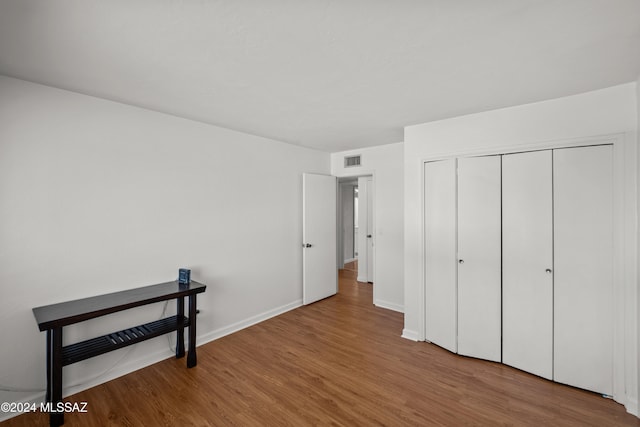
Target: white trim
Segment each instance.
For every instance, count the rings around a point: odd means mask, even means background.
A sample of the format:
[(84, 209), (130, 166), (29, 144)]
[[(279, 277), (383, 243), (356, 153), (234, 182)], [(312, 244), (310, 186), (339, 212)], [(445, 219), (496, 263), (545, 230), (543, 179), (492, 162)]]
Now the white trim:
[(418, 332), (411, 330), (404, 328), (406, 329), (403, 329), (401, 337), (409, 340), (418, 342), (419, 341), (424, 341), (424, 339), (419, 339), (419, 335)]
[(422, 264), (420, 280), (421, 280), (421, 285), (419, 289), (418, 301), (419, 313), (418, 339), (422, 341), (426, 341), (426, 266), (425, 262), (426, 248), (426, 242), (425, 229), (424, 225), (426, 212), (425, 207), (425, 176), (426, 172), (425, 164), (428, 160), (421, 160), (421, 165), (420, 170), (421, 174), (420, 179), (420, 199), (421, 219), (419, 224), (420, 232), (421, 258), (420, 259)]
[[(638, 409), (638, 400), (627, 397), (626, 401), (623, 404), (627, 412), (637, 417), (639, 416)], [(620, 403), (622, 402), (617, 402)]]
[(635, 327), (638, 323), (637, 290), (638, 277), (637, 266), (637, 249), (635, 245), (636, 227), (635, 216), (626, 214), (633, 206), (637, 206), (637, 191), (635, 184), (637, 177), (637, 166), (634, 133), (628, 132), (567, 139), (546, 141), (517, 145), (436, 153), (420, 159), (421, 181), (420, 187), (421, 207), (420, 233), (421, 239), (421, 282), (419, 287), (418, 320), (419, 331), (407, 331), (409, 337), (415, 337), (421, 341), (425, 341), (425, 279), (426, 267), (424, 261), (425, 246), (424, 225), (425, 212), (424, 207), (424, 185), (425, 163), (432, 161), (461, 157), (505, 154), (521, 152), (609, 144), (613, 145), (614, 157), (613, 163), (614, 176), (613, 191), (614, 203), (614, 312), (616, 316), (613, 320), (614, 325), (613, 364), (613, 399), (617, 402), (623, 404), (628, 412), (638, 416), (638, 404), (636, 396), (629, 395), (630, 391), (638, 389), (637, 370), (638, 353)]
[(289, 311), (293, 310), (302, 306), (302, 300), (300, 299), (276, 308), (251, 317), (224, 327), (220, 328), (198, 337), (198, 346), (241, 330)]
[(337, 175), (333, 175), (339, 178), (357, 178), (361, 177), (374, 176), (375, 174), (375, 169), (360, 169), (362, 170), (357, 170), (353, 171), (349, 170)]
[(381, 308), (390, 310), (402, 313), (404, 313), (404, 307), (405, 306), (394, 303), (386, 301), (380, 300), (374, 300), (374, 305)]
[(518, 145), (509, 145), (486, 148), (468, 149), (435, 153), (421, 159), (421, 163), (451, 158), (464, 157), (493, 155), (508, 154), (522, 152), (574, 147), (620, 143), (624, 141), (625, 133), (615, 133), (615, 134), (593, 135), (595, 136), (542, 141)]
[[(373, 211), (371, 214), (372, 221), (371, 228), (372, 241), (371, 250), (371, 259), (372, 267), (371, 265), (372, 277), (367, 277), (367, 282), (372, 283), (373, 287), (372, 291), (373, 301), (377, 301), (377, 293), (376, 276), (377, 270), (376, 266), (377, 260), (376, 252), (377, 248), (377, 231), (376, 227), (377, 221), (377, 198), (376, 194), (377, 188), (377, 183), (375, 174), (371, 174), (372, 190), (368, 184), (367, 187), (367, 197), (372, 199), (371, 207)], [(367, 215), (369, 215), (367, 207)]]

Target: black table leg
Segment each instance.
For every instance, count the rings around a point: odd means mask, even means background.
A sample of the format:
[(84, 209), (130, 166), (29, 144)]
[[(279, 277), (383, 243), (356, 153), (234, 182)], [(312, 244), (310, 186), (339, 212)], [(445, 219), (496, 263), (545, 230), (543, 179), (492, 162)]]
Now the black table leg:
[(46, 331), (46, 379), (47, 383), (46, 390), (45, 402), (51, 402), (51, 392), (52, 380), (51, 376), (52, 356), (52, 332), (50, 329)]
[(55, 412), (57, 408), (58, 403), (62, 401), (62, 371), (63, 367), (62, 360), (62, 327), (51, 329), (50, 331), (52, 335), (50, 339), (51, 343), (51, 347), (50, 378), (48, 388), (50, 391), (51, 404), (50, 423), (50, 427), (58, 427), (64, 424), (64, 412)]
[(176, 358), (184, 357), (185, 353), (184, 342), (184, 297), (178, 297), (177, 300), (177, 317), (178, 325), (176, 333)]
[(189, 311), (189, 346), (187, 360), (187, 367), (190, 368), (196, 366), (197, 363), (196, 348), (196, 294), (193, 294), (188, 297)]

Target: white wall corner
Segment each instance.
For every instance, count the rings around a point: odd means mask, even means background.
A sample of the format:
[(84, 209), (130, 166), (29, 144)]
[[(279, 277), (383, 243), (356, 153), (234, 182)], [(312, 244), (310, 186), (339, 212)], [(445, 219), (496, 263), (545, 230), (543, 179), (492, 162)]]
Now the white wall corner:
[(404, 306), (402, 305), (378, 299), (374, 301), (374, 305), (378, 307), (398, 312), (403, 313), (404, 313)]

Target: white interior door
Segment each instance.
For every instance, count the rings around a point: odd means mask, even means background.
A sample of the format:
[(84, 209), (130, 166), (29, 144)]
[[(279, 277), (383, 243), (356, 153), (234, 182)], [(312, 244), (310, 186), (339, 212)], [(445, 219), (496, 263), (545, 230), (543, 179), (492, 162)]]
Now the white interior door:
[(353, 236), (354, 242), (354, 258), (359, 259), (359, 201), (360, 201), (358, 184), (356, 184), (354, 188), (354, 237)]
[(552, 153), (550, 150), (504, 155), (502, 160), (503, 250), (503, 363), (549, 379), (553, 378), (553, 269), (552, 184)]
[(554, 380), (612, 396), (613, 301), (612, 274), (613, 241), (612, 182), (612, 146), (596, 146), (554, 150), (553, 158), (554, 182)]
[(453, 352), (457, 352), (457, 310), (456, 277), (457, 264), (456, 257), (456, 159), (445, 160), (425, 163), (424, 189), (425, 231), (425, 329), (426, 339)]
[(331, 176), (304, 173), (303, 178), (303, 304), (309, 304), (337, 293), (337, 271), (336, 204), (336, 178)]
[(367, 282), (374, 283), (374, 247), (375, 243), (373, 222), (374, 202), (374, 186), (372, 177), (368, 177), (366, 182), (367, 184)]
[(458, 158), (458, 325), (458, 353), (464, 355), (500, 362), (501, 358), (501, 196), (501, 157), (497, 156)]
[(369, 239), (367, 237), (369, 229), (368, 222), (370, 206), (368, 202), (369, 187), (368, 182), (369, 176), (358, 177), (358, 241), (357, 245), (358, 249), (358, 264), (357, 281), (362, 282), (373, 281), (368, 277), (369, 271), (369, 254), (370, 250)]

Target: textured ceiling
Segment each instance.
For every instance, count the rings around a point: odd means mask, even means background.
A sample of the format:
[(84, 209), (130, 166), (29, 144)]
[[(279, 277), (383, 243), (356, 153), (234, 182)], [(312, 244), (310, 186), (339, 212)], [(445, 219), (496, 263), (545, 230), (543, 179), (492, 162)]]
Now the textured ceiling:
[(0, 0), (0, 74), (139, 106), (328, 152), (403, 141), (403, 126), (465, 114), (564, 96), (636, 80), (640, 72), (640, 0), (423, 0), (413, 1), (351, 0), (223, 0)]

